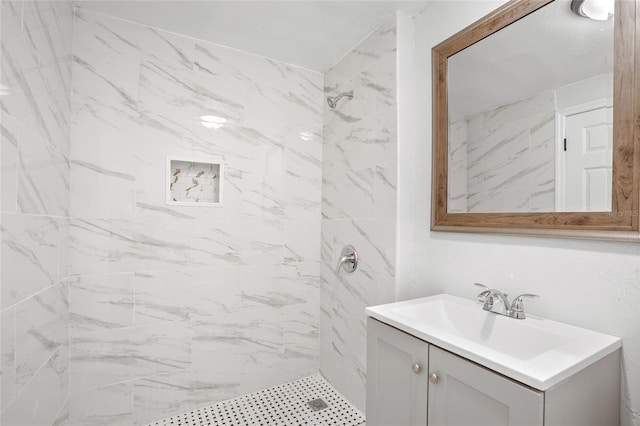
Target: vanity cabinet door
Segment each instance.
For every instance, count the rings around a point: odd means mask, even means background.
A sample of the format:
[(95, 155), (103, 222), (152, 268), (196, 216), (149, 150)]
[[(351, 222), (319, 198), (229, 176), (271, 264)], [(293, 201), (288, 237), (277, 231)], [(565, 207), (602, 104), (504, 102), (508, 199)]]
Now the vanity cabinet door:
[(427, 374), (429, 345), (425, 342), (394, 328), (384, 324), (372, 318), (367, 318), (367, 393), (366, 420), (367, 426), (425, 426), (427, 422)]
[(543, 425), (543, 413), (544, 394), (522, 385), (480, 366), (434, 346), (430, 346), (429, 361), (430, 361), (429, 372), (432, 381), (429, 386), (428, 417), (428, 426), (455, 425), (493, 426), (512, 425)]

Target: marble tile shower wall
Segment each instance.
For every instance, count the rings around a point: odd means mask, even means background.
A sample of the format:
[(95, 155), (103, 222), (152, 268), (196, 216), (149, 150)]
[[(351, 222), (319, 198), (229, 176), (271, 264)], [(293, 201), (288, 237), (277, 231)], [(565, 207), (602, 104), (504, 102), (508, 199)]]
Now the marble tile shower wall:
[(492, 110), (453, 121), (449, 127), (453, 142), (449, 153), (449, 157), (454, 177), (449, 177), (451, 211), (490, 212), (552, 211), (555, 207), (555, 127), (556, 100), (555, 91), (549, 90)]
[(64, 423), (68, 413), (69, 377), (68, 359), (69, 345), (69, 312), (67, 254), (67, 237), (69, 225), (69, 153), (71, 60), (73, 7), (70, 2), (4, 1), (0, 2), (1, 35), (0, 112), (1, 164), (1, 190), (0, 309), (1, 425), (47, 425)]
[[(72, 92), (70, 265), (72, 276), (70, 286), (70, 423), (75, 424), (140, 424), (317, 372), (319, 360), (319, 302), (322, 146), (322, 74), (76, 8)], [(225, 159), (224, 207), (165, 206), (165, 168), (167, 155), (207, 159), (210, 154)], [(227, 120), (219, 129), (204, 128), (199, 117), (210, 114)]]
[[(364, 411), (366, 370), (366, 326), (364, 310), (366, 306), (395, 301), (395, 263), (397, 128), (396, 64), (396, 20), (392, 19), (372, 34), (325, 74), (325, 95), (333, 96), (340, 92), (354, 90), (354, 100), (342, 99), (334, 110), (324, 105), (323, 191), (322, 196), (321, 342), (320, 366), (322, 374), (344, 395), (360, 409)], [(351, 275), (343, 271), (336, 275), (335, 268), (341, 249), (345, 244), (351, 244), (359, 251), (360, 267)]]

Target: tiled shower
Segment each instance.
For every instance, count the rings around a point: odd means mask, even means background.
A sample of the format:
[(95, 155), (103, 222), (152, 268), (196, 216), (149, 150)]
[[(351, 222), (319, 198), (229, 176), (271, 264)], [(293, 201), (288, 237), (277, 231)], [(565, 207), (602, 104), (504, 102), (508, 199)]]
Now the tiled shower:
[[(139, 425), (319, 373), (360, 410), (364, 410), (365, 368), (365, 306), (395, 300), (396, 141), (396, 25), (392, 17), (324, 74), (225, 47), (129, 22), (74, 6), (69, 2), (1, 1), (2, 45), (2, 159), (1, 404), (2, 425)], [(185, 206), (166, 204), (167, 157), (224, 161), (223, 198), (220, 206)], [(353, 244), (360, 253), (361, 265), (355, 274), (335, 274), (337, 255), (344, 244)], [(357, 96), (330, 110), (324, 96), (352, 88)], [(207, 116), (222, 118), (219, 126), (207, 126)]]

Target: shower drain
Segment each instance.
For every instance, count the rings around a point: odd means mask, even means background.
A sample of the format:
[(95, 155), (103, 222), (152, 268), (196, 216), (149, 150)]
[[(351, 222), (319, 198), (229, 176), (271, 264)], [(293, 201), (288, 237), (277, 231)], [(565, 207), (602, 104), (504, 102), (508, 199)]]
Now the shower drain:
[(328, 404), (323, 400), (320, 398), (319, 398), (312, 400), (307, 402), (307, 403), (311, 408), (314, 412), (322, 410), (328, 408)]

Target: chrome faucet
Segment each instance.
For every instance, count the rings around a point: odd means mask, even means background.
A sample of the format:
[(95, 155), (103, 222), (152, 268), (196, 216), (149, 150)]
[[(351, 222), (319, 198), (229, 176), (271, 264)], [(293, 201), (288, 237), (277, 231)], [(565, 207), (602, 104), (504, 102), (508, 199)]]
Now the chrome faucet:
[(478, 303), (483, 304), (483, 308), (484, 310), (517, 319), (526, 319), (523, 300), (525, 298), (539, 298), (539, 296), (534, 294), (521, 294), (514, 299), (512, 303), (509, 303), (507, 294), (503, 293), (498, 290), (492, 289), (480, 283), (473, 283), (477, 286), (481, 286), (484, 290), (477, 296)]

